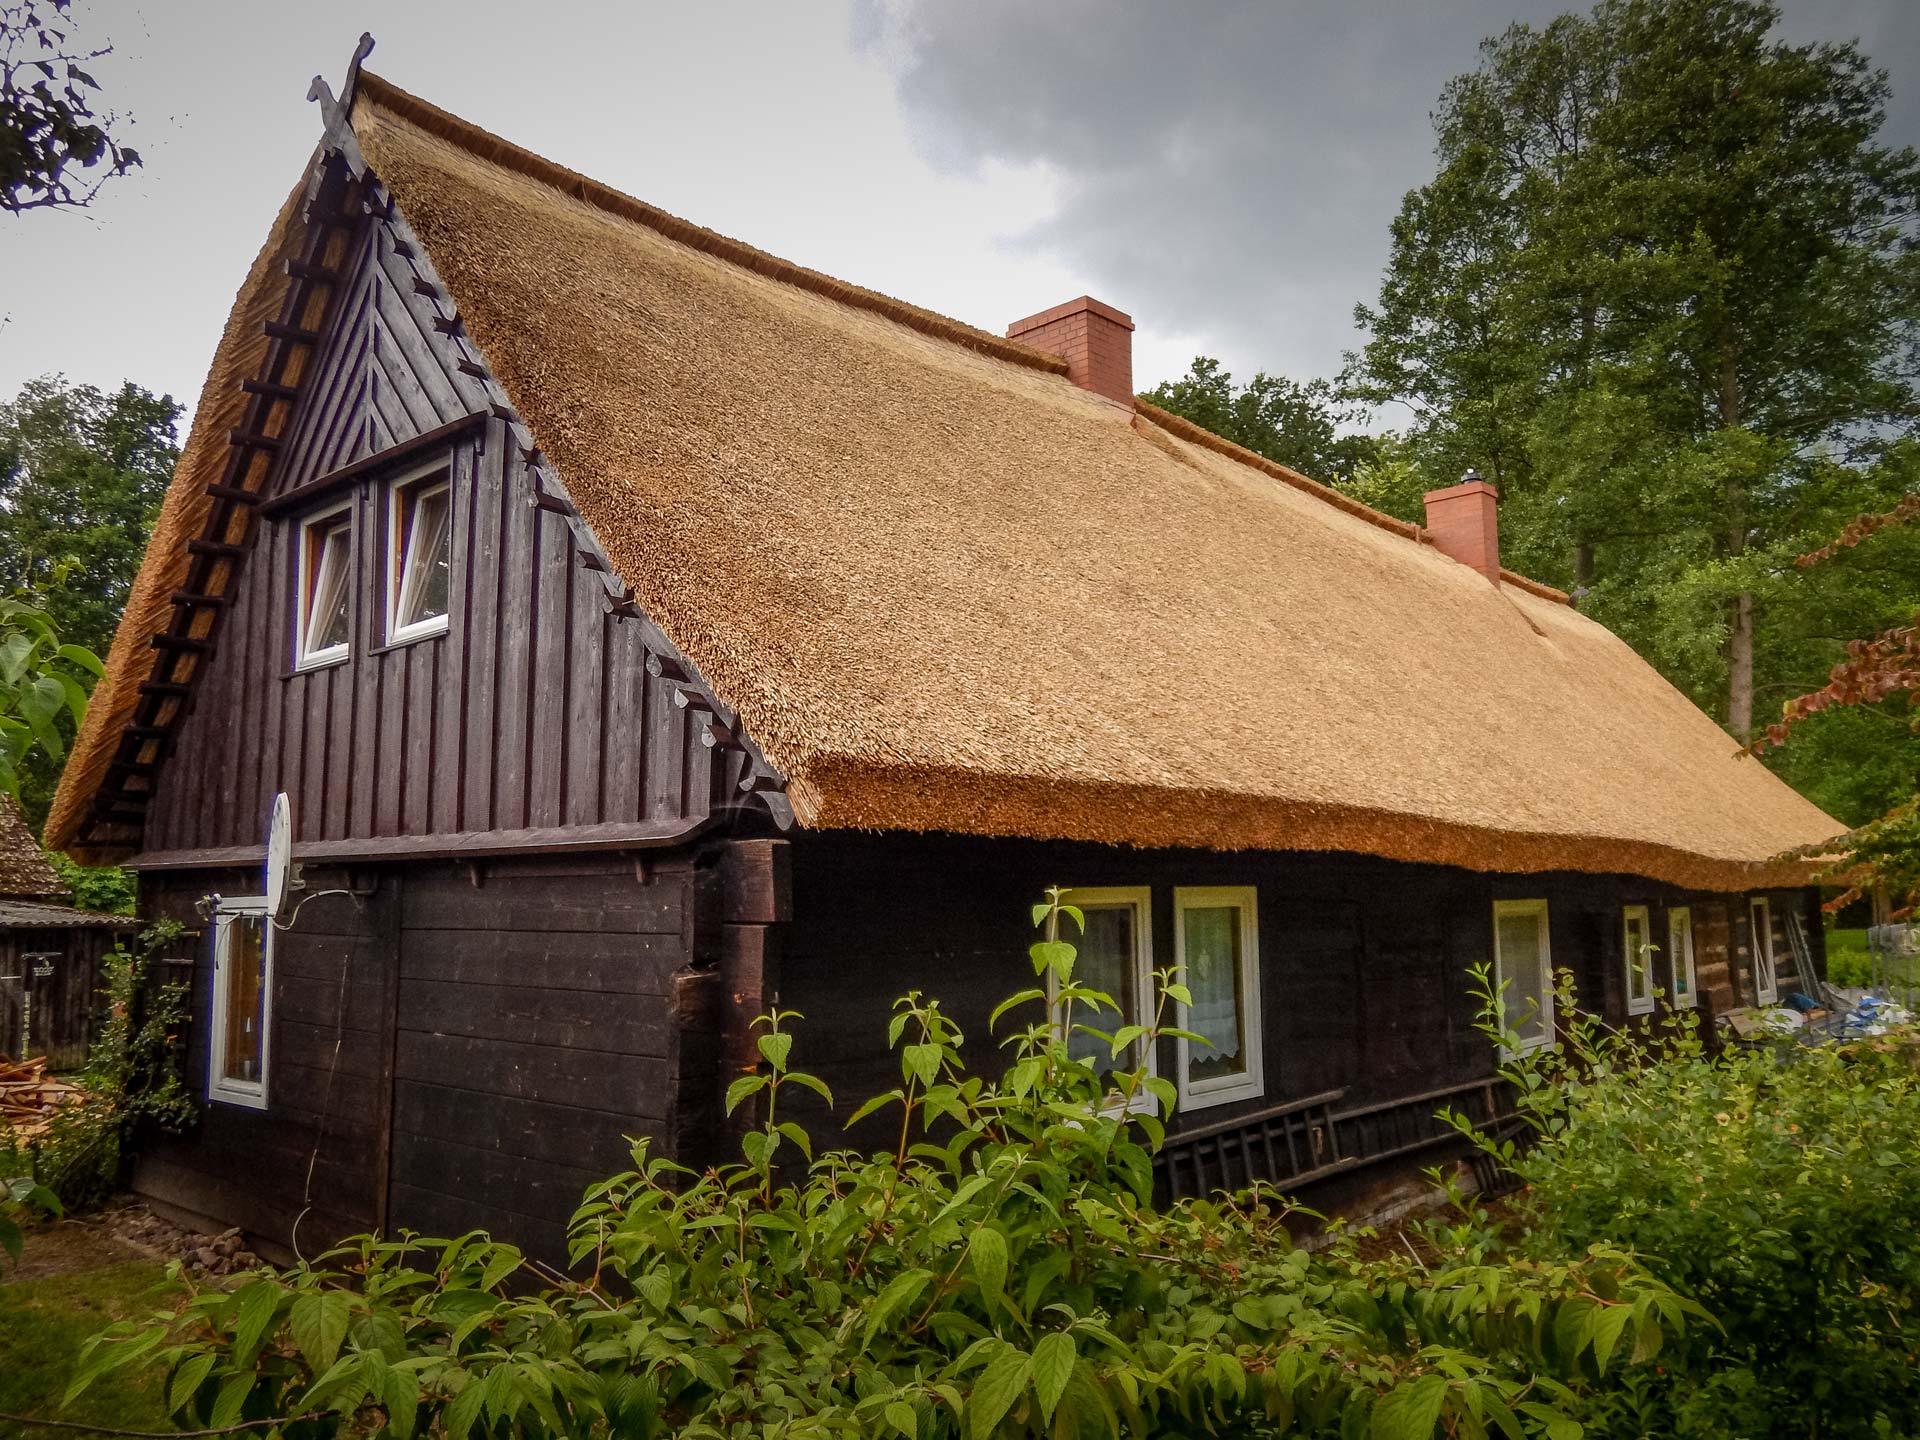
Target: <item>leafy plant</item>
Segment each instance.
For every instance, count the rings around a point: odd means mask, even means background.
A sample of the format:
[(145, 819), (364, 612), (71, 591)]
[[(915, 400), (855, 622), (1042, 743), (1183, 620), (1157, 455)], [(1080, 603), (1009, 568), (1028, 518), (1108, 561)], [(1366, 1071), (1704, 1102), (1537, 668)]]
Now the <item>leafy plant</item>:
[[(1920, 1161), (1920, 1035), (1907, 1031), (1852, 1044), (1707, 1051), (1688, 1011), (1664, 1035), (1625, 1037), (1579, 1011), (1570, 979), (1560, 977), (1561, 1043), (1503, 1062), (1531, 1131), (1530, 1145), (1474, 1138), (1527, 1185), (1517, 1207), (1526, 1233), (1519, 1252), (1539, 1258), (1575, 1254), (1594, 1245), (1628, 1247), (1656, 1275), (1708, 1309), (1725, 1325), (1701, 1364), (1637, 1377), (1610, 1399), (1622, 1433), (1716, 1436), (1905, 1435), (1920, 1429), (1920, 1377), (1913, 1338), (1920, 1311), (1920, 1198), (1908, 1179)], [(1500, 1035), (1498, 1012), (1483, 970), (1475, 974), (1488, 1035)]]
[(61, 1213), (60, 1202), (54, 1193), (27, 1176), (0, 1179), (0, 1251), (5, 1253), (10, 1262), (17, 1264), (22, 1253), (24, 1236), (20, 1218), (33, 1212), (56, 1217)]
[(109, 1331), (89, 1347), (75, 1390), (137, 1362), (164, 1362), (174, 1417), (193, 1429), (279, 1419), (286, 1435), (612, 1436), (875, 1436), (934, 1437), (1180, 1435), (1573, 1436), (1598, 1393), (1659, 1356), (1681, 1356), (1703, 1312), (1604, 1243), (1567, 1258), (1499, 1258), (1477, 1228), (1432, 1255), (1365, 1256), (1356, 1238), (1336, 1229), (1322, 1251), (1297, 1247), (1291, 1229), (1319, 1219), (1266, 1190), (1156, 1208), (1152, 1154), (1174, 1089), (1145, 1068), (1102, 1073), (1072, 1055), (1067, 1039), (1097, 1039), (1115, 1060), (1166, 1035), (1165, 1006), (1188, 1002), (1177, 974), (1159, 976), (1163, 1012), (1145, 1025), (1116, 1025), (1113, 999), (1074, 980), (1076, 911), (1054, 895), (1036, 908), (1035, 983), (998, 1007), (1008, 1064), (996, 1081), (965, 1073), (960, 1030), (935, 999), (912, 993), (898, 1002), (889, 1030), (900, 1082), (852, 1112), (899, 1120), (894, 1146), (869, 1154), (820, 1147), (803, 1117), (833, 1103), (825, 1085), (799, 1069), (792, 1013), (765, 1016), (758, 1042), (762, 1067), (734, 1084), (729, 1104), (760, 1107), (739, 1162), (696, 1174), (635, 1146), (635, 1169), (590, 1188), (571, 1226), (574, 1277), (560, 1277), (489, 1238), (355, 1240), (310, 1265), (195, 1294), (178, 1309)]

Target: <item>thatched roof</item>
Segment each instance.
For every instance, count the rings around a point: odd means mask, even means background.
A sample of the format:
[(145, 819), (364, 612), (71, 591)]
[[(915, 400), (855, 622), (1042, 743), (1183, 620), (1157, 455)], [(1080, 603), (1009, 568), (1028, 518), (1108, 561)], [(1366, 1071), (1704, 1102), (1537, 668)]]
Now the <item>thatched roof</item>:
[(0, 898), (39, 899), (66, 896), (67, 889), (35, 840), (16, 803), (11, 797), (0, 793)]
[[(471, 335), (625, 580), (784, 775), (803, 824), (1077, 838), (1152, 846), (1338, 848), (1494, 870), (1624, 870), (1710, 889), (1793, 882), (1805, 869), (1770, 859), (1842, 828), (1770, 774), (1611, 633), (1518, 576), (1499, 586), (1421, 543), (1418, 533), (1143, 405), (1131, 414), (1070, 384), (1056, 364), (987, 334), (775, 261), (571, 174), (366, 75), (352, 117), (360, 147), (432, 257)], [(84, 786), (62, 790), (69, 820)]]

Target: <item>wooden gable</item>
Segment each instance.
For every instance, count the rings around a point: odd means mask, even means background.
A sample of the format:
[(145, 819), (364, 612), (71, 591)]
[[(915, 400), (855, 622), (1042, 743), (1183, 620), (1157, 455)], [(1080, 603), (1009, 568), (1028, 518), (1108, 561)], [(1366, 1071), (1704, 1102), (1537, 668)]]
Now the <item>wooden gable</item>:
[[(679, 653), (633, 603), (457, 325), (428, 262), (390, 203), (376, 200), (335, 261), (335, 290), (279, 439), (229, 586), (145, 803), (140, 865), (209, 864), (257, 853), (274, 793), (285, 790), (293, 801), (297, 852), (313, 860), (669, 843), (769, 787), (768, 771)], [(401, 470), (444, 456), (451, 467), (453, 512), (448, 630), (400, 645), (383, 643), (388, 481)], [(302, 518), (345, 502), (352, 512), (352, 635), (346, 660), (310, 670), (294, 666), (295, 571)]]

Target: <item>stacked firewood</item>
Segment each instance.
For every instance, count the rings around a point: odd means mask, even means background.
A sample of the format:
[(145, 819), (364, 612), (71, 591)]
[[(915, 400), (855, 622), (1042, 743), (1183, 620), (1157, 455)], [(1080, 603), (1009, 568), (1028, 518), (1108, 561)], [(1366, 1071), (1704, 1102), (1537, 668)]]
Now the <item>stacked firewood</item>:
[(47, 1131), (55, 1110), (65, 1105), (81, 1103), (85, 1095), (79, 1086), (46, 1075), (46, 1058), (42, 1056), (22, 1061), (0, 1060), (0, 1130), (10, 1130), (13, 1138), (19, 1140), (31, 1139)]

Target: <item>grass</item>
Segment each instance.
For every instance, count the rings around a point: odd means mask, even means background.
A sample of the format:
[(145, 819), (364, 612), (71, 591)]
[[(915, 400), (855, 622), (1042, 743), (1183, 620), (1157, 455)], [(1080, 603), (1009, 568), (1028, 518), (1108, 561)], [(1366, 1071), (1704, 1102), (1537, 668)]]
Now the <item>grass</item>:
[[(95, 1425), (151, 1431), (168, 1429), (162, 1396), (162, 1375), (156, 1370), (125, 1374), (84, 1394), (65, 1410), (59, 1408), (81, 1343), (111, 1322), (160, 1307), (164, 1298), (154, 1290), (165, 1283), (164, 1266), (149, 1259), (120, 1258), (120, 1250), (80, 1236), (78, 1246), (66, 1241), (59, 1225), (29, 1231), (22, 1269), (0, 1271), (0, 1413), (49, 1417)], [(70, 1433), (0, 1421), (0, 1440), (21, 1436), (49, 1438)], [(72, 1255), (48, 1253), (75, 1249)]]

